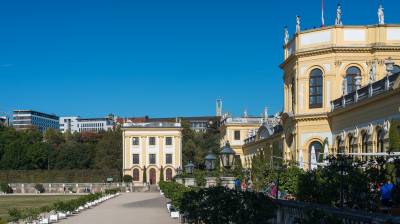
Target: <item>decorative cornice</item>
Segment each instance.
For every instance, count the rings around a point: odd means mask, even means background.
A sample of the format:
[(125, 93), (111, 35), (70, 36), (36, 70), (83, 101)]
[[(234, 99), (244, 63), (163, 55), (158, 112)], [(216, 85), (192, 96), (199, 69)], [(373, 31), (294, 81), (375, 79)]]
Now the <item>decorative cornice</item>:
[(280, 68), (282, 69), (293, 60), (304, 57), (320, 55), (331, 53), (369, 53), (367, 52), (374, 53), (379, 51), (386, 52), (396, 52), (400, 51), (400, 46), (396, 45), (385, 45), (382, 43), (378, 43), (368, 46), (355, 47), (345, 46), (331, 46), (333, 45), (323, 47), (306, 49), (307, 50), (300, 50), (291, 55), (281, 64), (280, 63)]

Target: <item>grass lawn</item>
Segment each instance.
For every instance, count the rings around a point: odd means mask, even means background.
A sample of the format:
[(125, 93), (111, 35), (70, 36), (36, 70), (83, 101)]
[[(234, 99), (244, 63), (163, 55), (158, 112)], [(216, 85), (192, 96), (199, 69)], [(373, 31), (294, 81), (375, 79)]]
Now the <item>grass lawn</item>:
[(47, 206), (51, 205), (55, 202), (60, 201), (66, 201), (72, 199), (78, 198), (80, 196), (72, 195), (31, 195), (27, 196), (21, 195), (9, 195), (7, 196), (0, 196), (0, 218), (4, 220), (8, 220), (8, 209), (15, 208), (20, 209), (25, 208), (29, 208), (34, 207), (38, 208), (42, 206)]

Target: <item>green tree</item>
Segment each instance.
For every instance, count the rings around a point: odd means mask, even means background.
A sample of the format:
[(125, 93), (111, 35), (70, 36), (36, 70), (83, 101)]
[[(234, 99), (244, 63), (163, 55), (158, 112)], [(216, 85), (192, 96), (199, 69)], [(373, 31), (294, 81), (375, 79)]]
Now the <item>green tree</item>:
[(110, 130), (104, 133), (104, 134), (97, 144), (96, 143), (95, 152), (96, 152), (94, 162), (95, 168), (100, 169), (113, 169), (122, 170), (122, 131), (119, 129), (114, 130)]

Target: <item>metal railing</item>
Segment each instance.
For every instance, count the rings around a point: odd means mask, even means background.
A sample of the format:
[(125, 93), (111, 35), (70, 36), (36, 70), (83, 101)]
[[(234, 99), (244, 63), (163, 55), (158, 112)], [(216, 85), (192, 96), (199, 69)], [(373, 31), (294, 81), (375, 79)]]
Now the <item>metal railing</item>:
[(371, 213), (363, 211), (351, 209), (343, 208), (337, 208), (325, 205), (315, 204), (311, 204), (303, 202), (296, 201), (274, 200), (278, 206), (276, 219), (274, 223), (285, 224), (289, 224), (296, 223), (296, 220), (301, 219), (305, 217), (307, 211), (313, 210), (317, 210), (319, 211), (335, 217), (338, 220), (345, 224), (349, 223), (353, 224), (378, 224), (383, 223), (400, 224), (400, 217), (396, 217), (388, 215), (377, 213)]
[(394, 83), (400, 75), (400, 73), (396, 73), (396, 74), (391, 75), (361, 88), (339, 98), (332, 101), (331, 103), (331, 107), (332, 111), (334, 111), (343, 108), (374, 96), (379, 95), (390, 90), (393, 86)]

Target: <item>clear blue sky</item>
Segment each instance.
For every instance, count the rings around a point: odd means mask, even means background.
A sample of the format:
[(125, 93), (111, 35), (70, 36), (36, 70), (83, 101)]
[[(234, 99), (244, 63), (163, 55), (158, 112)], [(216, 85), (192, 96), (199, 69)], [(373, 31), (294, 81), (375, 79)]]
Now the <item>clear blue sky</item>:
[[(59, 115), (103, 116), (111, 112), (121, 116), (135, 116), (148, 115), (156, 117), (164, 116), (213, 115), (215, 111), (215, 98), (222, 97), (224, 101), (224, 110), (239, 115), (246, 107), (250, 114), (260, 114), (266, 105), (272, 112), (282, 111), (282, 73), (278, 66), (282, 61), (283, 26), (288, 25), (292, 35), (295, 28), (295, 14), (302, 15), (302, 28), (319, 27), (321, 22), (321, 0), (291, 0), (281, 1), (259, 0), (139, 0), (95, 0), (91, 1), (79, 0), (24, 0), (2, 0), (0, 4), (0, 111), (10, 112), (14, 109), (33, 109)], [(342, 0), (344, 24), (376, 24), (378, 0)], [(398, 9), (400, 5), (399, 0), (383, 0), (387, 23), (399, 23)], [(337, 1), (325, 0), (325, 16), (326, 26), (334, 22)]]

